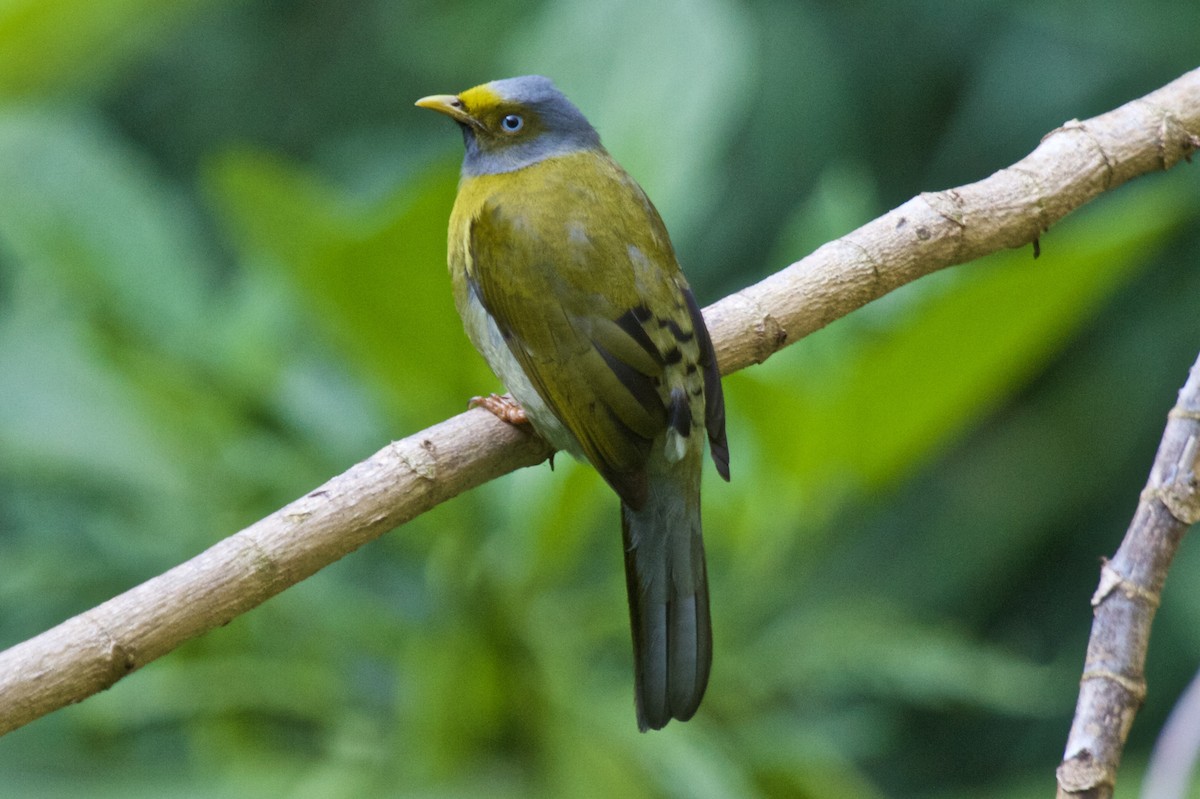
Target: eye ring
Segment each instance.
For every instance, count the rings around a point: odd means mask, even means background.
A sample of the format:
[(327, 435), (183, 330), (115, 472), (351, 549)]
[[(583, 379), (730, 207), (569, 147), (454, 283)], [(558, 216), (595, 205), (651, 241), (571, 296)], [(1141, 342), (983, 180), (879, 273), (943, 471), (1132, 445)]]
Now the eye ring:
[(516, 114), (508, 114), (501, 119), (500, 124), (501, 128), (505, 133), (514, 134), (520, 131), (524, 125), (524, 121), (522, 117)]

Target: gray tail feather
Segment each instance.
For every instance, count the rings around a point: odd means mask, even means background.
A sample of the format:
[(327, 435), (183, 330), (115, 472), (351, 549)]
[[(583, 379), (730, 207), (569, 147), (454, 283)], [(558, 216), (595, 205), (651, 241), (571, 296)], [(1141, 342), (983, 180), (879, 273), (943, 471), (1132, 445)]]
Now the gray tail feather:
[(635, 666), (635, 699), (639, 730), (661, 729), (673, 718), (686, 722), (696, 712), (706, 689), (712, 660), (712, 639), (708, 592), (698, 497), (691, 508), (680, 515), (678, 506), (663, 507), (679, 497), (655, 497), (653, 492), (645, 508), (634, 510), (622, 502), (622, 525)]

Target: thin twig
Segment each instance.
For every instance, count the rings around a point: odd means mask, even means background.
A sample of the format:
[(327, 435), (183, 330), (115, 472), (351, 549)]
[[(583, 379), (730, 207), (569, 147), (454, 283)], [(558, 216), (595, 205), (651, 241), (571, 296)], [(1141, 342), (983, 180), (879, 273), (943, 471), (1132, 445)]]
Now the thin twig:
[(1057, 770), (1058, 798), (1106, 799), (1112, 796), (1123, 746), (1146, 691), (1144, 667), (1152, 620), (1159, 604), (1168, 569), (1185, 531), (1200, 519), (1200, 362), (1198, 358), (1170, 414), (1150, 475), (1126, 535), (1114, 557), (1102, 564), (1100, 583), (1092, 599), (1094, 615), (1076, 711), (1062, 762)]
[[(542, 461), (550, 451), (540, 440), (501, 423), (483, 411), (471, 411), (395, 443), (298, 500), (177, 567), (0, 654), (0, 735), (104, 688), (189, 639), (226, 622), (392, 528), (459, 493), (512, 470)], [(757, 284), (721, 300), (705, 311), (724, 374), (761, 362), (781, 348), (894, 289), (927, 274), (1004, 248), (1028, 245), (1069, 212), (1137, 175), (1170, 168), (1200, 146), (1200, 70), (1194, 70), (1147, 96), (1085, 122), (1072, 121), (1047, 135), (1029, 157), (979, 182), (943, 192), (923, 194)]]

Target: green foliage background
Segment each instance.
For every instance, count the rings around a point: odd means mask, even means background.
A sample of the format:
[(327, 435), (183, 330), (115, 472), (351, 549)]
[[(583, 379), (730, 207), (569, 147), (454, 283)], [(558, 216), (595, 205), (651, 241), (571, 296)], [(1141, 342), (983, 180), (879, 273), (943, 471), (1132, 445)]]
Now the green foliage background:
[[(11, 0), (0, 5), (0, 648), (20, 641), (188, 558), (385, 445), (462, 409), (466, 398), (497, 386), (462, 334), (450, 300), (443, 242), (461, 144), (452, 124), (411, 107), (417, 97), (529, 71), (552, 75), (661, 208), (699, 297), (706, 303), (778, 269), (918, 192), (975, 181), (1025, 155), (1049, 129), (1134, 99), (1196, 66), (1200, 4), (975, 2), (845, 3), (763, 0), (573, 1), (431, 0)], [(594, 473), (567, 460), (512, 475), (441, 507), (96, 696), (0, 739), (0, 792), (17, 797), (763, 796), (842, 797), (1048, 796), (1071, 716), (1100, 556), (1114, 551), (1134, 507), (1175, 392), (1200, 346), (1200, 179), (1187, 166), (1121, 188), (1047, 232), (1037, 262), (1028, 249), (1002, 253), (899, 291), (727, 382), (734, 482), (706, 478), (706, 523), (718, 651), (709, 694), (696, 720), (649, 736), (635, 732), (616, 504)], [(1132, 796), (1157, 727), (1200, 660), (1200, 552), (1186, 544), (1169, 583), (1149, 656), (1150, 697), (1134, 731), (1119, 795)]]

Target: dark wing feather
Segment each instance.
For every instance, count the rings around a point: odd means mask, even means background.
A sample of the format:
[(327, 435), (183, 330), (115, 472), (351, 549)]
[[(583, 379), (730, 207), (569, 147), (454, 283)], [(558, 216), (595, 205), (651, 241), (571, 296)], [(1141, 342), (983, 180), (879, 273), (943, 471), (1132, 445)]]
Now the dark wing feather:
[(718, 472), (724, 480), (730, 481), (729, 454), (725, 425), (725, 406), (719, 368), (710, 336), (704, 322), (702, 312), (690, 289), (685, 289), (685, 295), (694, 330), (698, 332), (700, 348), (700, 356), (699, 363), (704, 373), (705, 401), (705, 423), (710, 445), (710, 452)]

